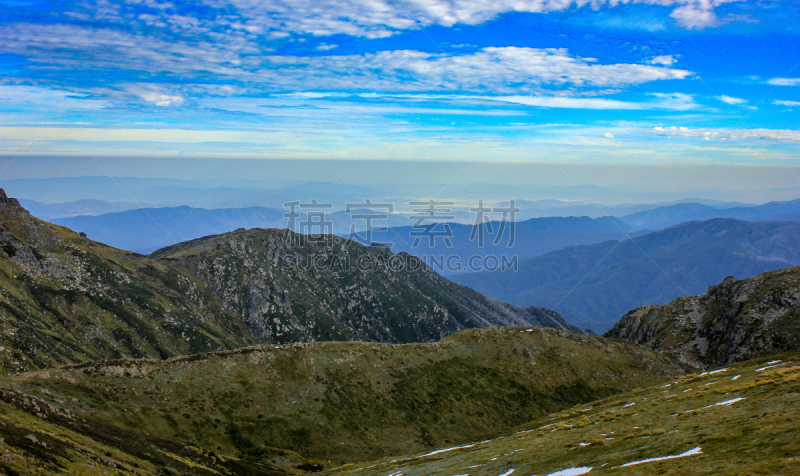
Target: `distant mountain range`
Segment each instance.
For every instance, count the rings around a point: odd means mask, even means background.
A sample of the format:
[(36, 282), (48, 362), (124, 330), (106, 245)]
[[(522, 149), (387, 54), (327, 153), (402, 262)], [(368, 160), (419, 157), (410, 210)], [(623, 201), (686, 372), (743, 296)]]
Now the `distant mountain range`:
[[(498, 258), (504, 256), (509, 259), (515, 256), (520, 260), (540, 255), (563, 247), (597, 243), (609, 240), (617, 240), (630, 237), (631, 227), (617, 218), (611, 217), (590, 218), (584, 217), (555, 217), (535, 218), (515, 223), (513, 227), (509, 223), (491, 222), (479, 225), (446, 224), (452, 235), (449, 246), (444, 237), (436, 237), (432, 245), (426, 237), (419, 237), (419, 230), (411, 226), (390, 228), (384, 232), (373, 233), (373, 240), (379, 242), (391, 242), (393, 252), (406, 252), (421, 257), (438, 272), (448, 275), (469, 271), (470, 264), (492, 268), (497, 262), (479, 259), (491, 256)], [(445, 225), (441, 223), (437, 228), (441, 232)], [(448, 258), (457, 258), (448, 263)], [(633, 235), (643, 234), (641, 230)], [(469, 263), (472, 257), (478, 258)], [(482, 234), (483, 242), (479, 241)]]
[(800, 199), (786, 202), (772, 202), (756, 206), (733, 207), (719, 208), (697, 203), (687, 203), (671, 205), (650, 210), (646, 210), (620, 217), (621, 220), (629, 225), (634, 229), (661, 229), (684, 222), (704, 220), (715, 218), (731, 218), (750, 221), (800, 221)]
[(714, 219), (706, 221), (686, 223), (625, 241), (611, 241), (592, 245), (563, 248), (544, 255), (520, 261), (518, 271), (470, 273), (452, 276), (453, 280), (494, 298), (515, 304), (544, 306), (559, 311), (569, 322), (601, 332), (606, 331), (629, 309), (649, 304), (663, 304), (683, 295), (700, 293), (729, 275), (745, 277), (772, 270), (800, 264), (800, 222), (751, 222), (729, 219)]
[[(376, 231), (369, 236), (363, 232), (367, 222), (352, 218), (370, 210), (352, 209), (350, 215), (343, 211), (328, 213), (324, 218), (332, 224), (329, 232), (346, 237), (350, 236), (352, 224), (362, 244), (391, 243), (393, 252), (405, 252), (422, 257), (439, 273), (452, 274), (461, 271), (455, 267), (439, 266), (443, 258), (457, 256), (460, 267), (466, 270), (470, 256), (516, 256), (521, 259), (539, 255), (565, 246), (595, 243), (627, 237), (632, 227), (615, 217), (590, 218), (586, 217), (554, 217), (526, 220), (504, 228), (497, 222), (476, 226), (453, 223), (445, 225), (451, 231), (450, 248), (442, 237), (436, 238), (432, 247), (425, 237), (414, 247), (414, 242), (420, 229), (409, 225), (415, 223), (406, 215), (392, 214), (383, 220), (375, 221), (372, 226), (388, 227), (385, 231)], [(55, 223), (86, 234), (90, 238), (118, 248), (147, 254), (163, 247), (200, 237), (228, 232), (241, 228), (286, 228), (288, 221), (283, 215), (289, 210), (256, 207), (208, 210), (183, 206), (179, 207), (137, 209), (94, 216), (80, 216), (52, 219)], [(482, 247), (478, 235), (483, 233), (484, 241)], [(320, 227), (312, 227), (311, 232), (319, 232)], [(298, 221), (306, 220), (306, 216), (302, 213)]]

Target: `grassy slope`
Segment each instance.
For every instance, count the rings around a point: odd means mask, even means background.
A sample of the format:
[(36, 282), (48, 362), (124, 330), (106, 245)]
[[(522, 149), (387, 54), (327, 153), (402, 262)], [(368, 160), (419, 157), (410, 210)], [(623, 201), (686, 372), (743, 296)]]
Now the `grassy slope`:
[(276, 466), (285, 465), (285, 448), (318, 460), (332, 460), (324, 466), (425, 450), (475, 439), (484, 434), (503, 430), (578, 403), (585, 402), (660, 381), (683, 372), (674, 362), (645, 348), (599, 338), (542, 328), (489, 328), (463, 331), (434, 344), (319, 343), (261, 347), (175, 359), (164, 362), (127, 360), (92, 364), (9, 377), (1, 383), (38, 396), (88, 419), (234, 457)]
[(132, 474), (161, 475), (176, 474), (209, 475), (279, 475), (287, 473), (279, 469), (224, 457), (198, 448), (181, 446), (168, 441), (85, 420), (53, 407), (38, 399), (0, 387), (0, 473), (12, 475), (23, 474)]
[(236, 348), (253, 342), (244, 324), (216, 303), (215, 299), (196, 282), (167, 263), (112, 248), (80, 237), (69, 230), (36, 219), (23, 210), (4, 205), (0, 212), (0, 353), (0, 374), (38, 369), (93, 359), (129, 357), (147, 357), (162, 358), (200, 352)]
[[(464, 448), (434, 454), (343, 466), (336, 474), (363, 475), (500, 475), (514, 469), (513, 475), (548, 474), (569, 468), (592, 467), (591, 474), (633, 475), (676, 474), (752, 475), (757, 474), (800, 474), (800, 355), (795, 352), (738, 364), (717, 373), (695, 374), (674, 380), (669, 386), (654, 386), (584, 405), (580, 405), (520, 427), (502, 436)], [(623, 467), (626, 463), (684, 453), (700, 446), (702, 454)], [(779, 365), (762, 370), (773, 359), (782, 361)], [(737, 398), (745, 399), (728, 405), (714, 405)]]

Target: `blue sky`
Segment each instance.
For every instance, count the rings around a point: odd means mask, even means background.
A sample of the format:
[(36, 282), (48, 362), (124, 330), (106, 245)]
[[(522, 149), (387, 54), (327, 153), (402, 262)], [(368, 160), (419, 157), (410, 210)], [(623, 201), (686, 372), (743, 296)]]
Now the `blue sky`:
[(800, 139), (800, 6), (796, 1), (740, 0), (506, 0), (488, 1), (466, 0), (197, 0), (188, 2), (159, 0), (93, 0), (70, 2), (1, 0), (0, 15), (0, 155), (20, 159), (43, 155), (259, 159), (263, 158), (516, 161), (577, 163), (798, 165)]

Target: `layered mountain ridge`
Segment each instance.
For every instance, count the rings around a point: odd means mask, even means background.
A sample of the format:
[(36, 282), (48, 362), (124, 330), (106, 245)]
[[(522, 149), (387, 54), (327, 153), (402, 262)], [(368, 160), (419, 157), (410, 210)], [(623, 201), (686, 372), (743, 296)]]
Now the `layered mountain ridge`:
[[(359, 339), (395, 342), (433, 341), (457, 330), (486, 325), (543, 325), (583, 332), (550, 310), (534, 308), (521, 308), (494, 301), (436, 275), (415, 258), (337, 238), (325, 248), (290, 232), (267, 230), (236, 231), (164, 250), (154, 258), (105, 246), (62, 227), (39, 220), (3, 193), (0, 209), (0, 373), (19, 372), (90, 360), (130, 357), (162, 358), (235, 348), (256, 343)], [(289, 257), (321, 259), (345, 261), (373, 255), (407, 263), (394, 271), (389, 267), (353, 268), (343, 274), (321, 262), (312, 267), (288, 267)]]

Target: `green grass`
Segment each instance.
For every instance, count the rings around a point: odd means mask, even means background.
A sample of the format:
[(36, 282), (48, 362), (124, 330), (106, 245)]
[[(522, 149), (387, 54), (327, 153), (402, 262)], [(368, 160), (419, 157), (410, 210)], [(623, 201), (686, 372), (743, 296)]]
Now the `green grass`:
[(501, 431), (579, 403), (606, 397), (682, 374), (682, 369), (670, 359), (644, 348), (600, 338), (544, 328), (486, 328), (460, 332), (433, 344), (317, 343), (260, 347), (160, 361), (126, 360), (94, 363), (9, 377), (0, 382), (96, 422), (168, 440), (179, 445), (199, 447), (230, 457), (272, 466), (284, 466), (287, 450), (330, 467), (349, 462), (409, 453), (469, 441), (486, 434)]
[[(762, 358), (731, 366), (725, 371), (713, 374), (693, 374), (671, 381), (669, 386), (658, 385), (571, 408), (519, 427), (500, 436), (478, 439), (468, 448), (452, 450), (428, 456), (413, 455), (339, 467), (333, 474), (362, 475), (446, 475), (463, 474), (496, 476), (514, 469), (513, 475), (547, 474), (574, 467), (593, 467), (591, 474), (684, 474), (747, 475), (800, 474), (800, 353), (794, 352), (767, 359)], [(622, 467), (626, 463), (680, 454), (700, 446), (703, 453), (686, 457)], [(765, 361), (779, 358), (784, 364), (760, 372), (755, 370), (767, 366)], [(714, 405), (737, 398), (744, 399), (728, 405)]]

